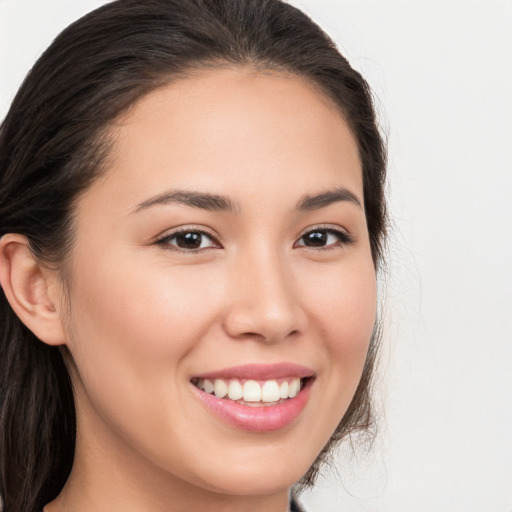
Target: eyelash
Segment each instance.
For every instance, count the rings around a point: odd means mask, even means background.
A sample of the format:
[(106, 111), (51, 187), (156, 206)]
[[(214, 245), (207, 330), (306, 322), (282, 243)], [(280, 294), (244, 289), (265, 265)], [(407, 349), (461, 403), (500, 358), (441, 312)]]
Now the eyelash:
[(312, 247), (304, 245), (300, 245), (300, 247), (305, 247), (310, 250), (331, 250), (345, 246), (350, 245), (354, 243), (354, 239), (349, 233), (344, 230), (330, 226), (316, 226), (316, 227), (305, 232), (299, 239), (300, 240), (304, 239), (308, 235), (315, 233), (324, 233), (328, 235), (333, 235), (338, 238), (338, 242), (334, 244), (330, 244), (325, 246), (316, 247)]
[(206, 231), (199, 228), (188, 227), (184, 227), (176, 230), (171, 233), (164, 236), (157, 240), (156, 244), (164, 246), (166, 249), (173, 250), (180, 252), (196, 253), (211, 248), (187, 249), (177, 247), (173, 247), (169, 242), (182, 234), (198, 234), (207, 237), (220, 247), (221, 245), (217, 238), (210, 233)]
[[(197, 234), (209, 238), (215, 244), (222, 247), (218, 239), (210, 233), (199, 228), (187, 227), (182, 227), (156, 240), (156, 244), (164, 247), (167, 249), (187, 253), (196, 253), (216, 247), (198, 248), (187, 249), (174, 246), (169, 242), (177, 237), (181, 234)], [(353, 244), (354, 240), (350, 234), (343, 230), (335, 228), (331, 226), (318, 226), (313, 229), (310, 229), (300, 236), (298, 240), (302, 240), (308, 235), (315, 233), (324, 233), (328, 235), (335, 235), (339, 242), (325, 246), (312, 247), (301, 243), (298, 247), (305, 247), (306, 249), (315, 251), (322, 250), (330, 250)], [(296, 246), (297, 242), (293, 245)]]

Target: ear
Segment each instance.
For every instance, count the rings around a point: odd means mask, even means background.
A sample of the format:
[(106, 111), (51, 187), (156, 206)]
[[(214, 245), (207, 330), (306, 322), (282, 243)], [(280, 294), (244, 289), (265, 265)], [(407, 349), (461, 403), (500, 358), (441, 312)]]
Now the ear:
[(47, 268), (32, 254), (27, 237), (19, 234), (6, 234), (0, 240), (0, 283), (9, 302), (14, 311), (23, 323), (42, 341), (50, 345), (63, 345), (66, 339), (62, 319), (62, 292), (57, 272)]

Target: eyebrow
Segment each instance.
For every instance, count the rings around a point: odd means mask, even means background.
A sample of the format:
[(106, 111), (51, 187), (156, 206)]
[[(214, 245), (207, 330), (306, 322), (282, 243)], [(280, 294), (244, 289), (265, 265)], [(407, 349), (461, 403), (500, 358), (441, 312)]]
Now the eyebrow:
[[(139, 204), (133, 209), (133, 214), (156, 205), (177, 204), (212, 211), (237, 213), (240, 209), (239, 204), (228, 197), (215, 194), (192, 191), (176, 190), (172, 190), (155, 196), (148, 199)], [(296, 210), (301, 211), (309, 211), (323, 208), (337, 202), (350, 202), (362, 208), (361, 203), (357, 196), (345, 188), (342, 187), (312, 195), (304, 195), (298, 202), (296, 206)]]
[(323, 208), (337, 202), (349, 202), (353, 203), (362, 209), (361, 201), (357, 197), (357, 196), (347, 189), (342, 187), (330, 190), (314, 195), (306, 195), (301, 198), (298, 203), (296, 209), (303, 211), (315, 210)]
[(211, 211), (226, 212), (235, 212), (239, 210), (238, 204), (233, 201), (228, 197), (214, 194), (191, 191), (174, 190), (160, 194), (142, 202), (134, 208), (134, 214), (140, 211), (155, 205), (175, 204), (188, 206)]

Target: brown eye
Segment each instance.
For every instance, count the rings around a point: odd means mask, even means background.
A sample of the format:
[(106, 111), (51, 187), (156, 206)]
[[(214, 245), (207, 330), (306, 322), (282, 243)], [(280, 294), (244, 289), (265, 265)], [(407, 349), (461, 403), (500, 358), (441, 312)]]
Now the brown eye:
[(317, 229), (309, 231), (301, 237), (297, 243), (297, 245), (302, 246), (316, 248), (340, 246), (352, 242), (352, 240), (348, 234), (340, 230), (331, 229)]
[(174, 249), (189, 251), (199, 250), (214, 247), (218, 247), (218, 245), (211, 235), (201, 231), (189, 230), (185, 230), (180, 232), (168, 235), (158, 241), (158, 244), (164, 245)]
[(197, 249), (201, 247), (202, 243), (203, 236), (201, 233), (193, 232), (183, 233), (175, 236), (176, 244), (179, 247), (185, 249)]
[(318, 247), (327, 245), (328, 241), (328, 234), (324, 231), (314, 231), (316, 232), (311, 232), (307, 234), (303, 237), (304, 245), (311, 247)]

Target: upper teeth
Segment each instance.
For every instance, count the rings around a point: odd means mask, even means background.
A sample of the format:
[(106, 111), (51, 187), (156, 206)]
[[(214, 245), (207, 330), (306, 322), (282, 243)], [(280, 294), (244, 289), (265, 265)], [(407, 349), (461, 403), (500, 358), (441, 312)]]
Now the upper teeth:
[(243, 382), (237, 379), (223, 380), (225, 379), (198, 379), (193, 381), (196, 386), (208, 393), (213, 394), (219, 398), (228, 398), (232, 400), (243, 400), (247, 402), (276, 402), (281, 399), (294, 398), (299, 392), (301, 388), (301, 378), (291, 378), (287, 380), (285, 379), (279, 381), (275, 380), (260, 381), (252, 380), (247, 380)]

